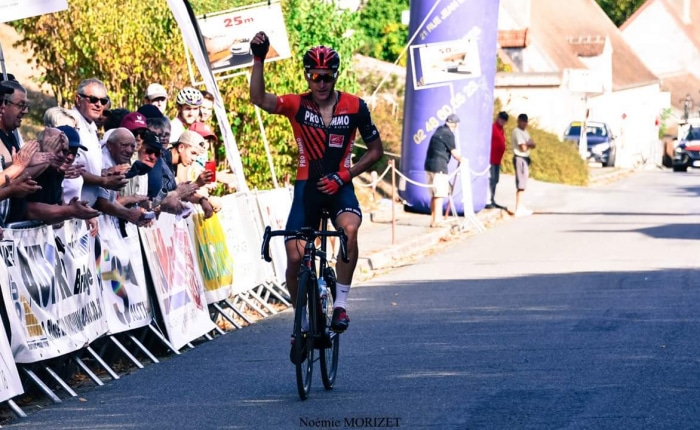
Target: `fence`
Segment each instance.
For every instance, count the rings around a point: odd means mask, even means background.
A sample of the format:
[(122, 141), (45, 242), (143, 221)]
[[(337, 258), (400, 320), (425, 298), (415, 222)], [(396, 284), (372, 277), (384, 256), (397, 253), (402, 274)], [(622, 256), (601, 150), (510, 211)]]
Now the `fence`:
[(66, 368), (80, 369), (99, 386), (105, 382), (83, 359), (88, 357), (113, 379), (120, 379), (108, 362), (119, 353), (139, 367), (143, 367), (138, 354), (158, 363), (152, 344), (159, 344), (177, 354), (198, 338), (211, 339), (226, 332), (214, 323), (221, 318), (236, 328), (253, 321), (250, 311), (264, 317), (278, 312), (273, 302), (289, 307), (289, 300), (283, 287), (286, 258), (282, 239), (271, 244), (276, 263), (271, 266), (259, 258), (262, 232), (267, 224), (283, 228), (291, 206), (291, 193), (288, 188), (224, 196), (222, 211), (207, 221), (197, 212), (187, 220), (163, 212), (151, 227), (138, 228), (130, 224), (121, 229), (115, 217), (99, 217), (99, 237), (92, 238), (83, 221), (69, 220), (59, 228), (45, 225), (5, 230), (0, 245), (0, 285), (2, 292), (0, 345), (0, 402), (6, 402), (19, 417), (26, 415), (12, 400), (31, 384), (57, 403), (62, 401), (54, 390), (57, 386), (72, 396), (77, 395), (66, 381)]

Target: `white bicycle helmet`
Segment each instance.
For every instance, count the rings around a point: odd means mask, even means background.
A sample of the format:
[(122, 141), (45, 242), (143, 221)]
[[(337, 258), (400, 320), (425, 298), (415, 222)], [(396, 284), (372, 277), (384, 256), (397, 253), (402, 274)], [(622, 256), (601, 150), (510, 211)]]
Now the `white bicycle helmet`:
[(186, 87), (179, 91), (176, 99), (176, 103), (180, 105), (201, 106), (203, 97), (201, 92), (194, 88), (190, 87)]

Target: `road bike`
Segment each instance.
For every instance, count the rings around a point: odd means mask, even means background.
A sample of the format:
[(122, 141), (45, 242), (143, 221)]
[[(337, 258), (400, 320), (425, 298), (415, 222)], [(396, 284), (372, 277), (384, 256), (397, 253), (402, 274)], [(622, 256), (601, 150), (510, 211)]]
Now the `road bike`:
[[(329, 213), (322, 211), (321, 231), (310, 228), (303, 228), (297, 231), (283, 230), (274, 231), (268, 226), (265, 230), (263, 238), (262, 255), (266, 262), (272, 262), (269, 250), (271, 237), (282, 236), (288, 239), (305, 241), (304, 252), (298, 278), (298, 284), (293, 331), (294, 343), (292, 354), (296, 369), (296, 379), (299, 396), (303, 401), (308, 398), (315, 359), (314, 352), (318, 348), (322, 380), (325, 389), (329, 390), (333, 388), (337, 374), (340, 333), (331, 331), (331, 325), (336, 286), (336, 277), (334, 269), (329, 266), (326, 244), (328, 237), (338, 237), (340, 244), (340, 255), (343, 262), (348, 262), (347, 249), (347, 237), (342, 229), (331, 231), (327, 229)], [(308, 321), (308, 328), (301, 326), (304, 320)], [(325, 283), (319, 281), (318, 273)], [(320, 248), (315, 244), (320, 240)]]

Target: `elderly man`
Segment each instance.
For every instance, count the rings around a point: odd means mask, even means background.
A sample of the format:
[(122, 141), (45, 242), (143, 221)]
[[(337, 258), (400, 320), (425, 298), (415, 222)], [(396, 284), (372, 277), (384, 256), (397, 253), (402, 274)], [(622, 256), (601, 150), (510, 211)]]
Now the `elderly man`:
[(72, 198), (68, 204), (63, 204), (63, 190), (61, 185), (63, 181), (68, 161), (74, 159), (73, 153), (80, 149), (85, 149), (80, 143), (79, 132), (69, 126), (61, 126), (57, 128), (47, 128), (38, 136), (43, 150), (55, 156), (49, 166), (36, 180), (40, 190), (26, 197), (27, 203), (24, 219), (41, 221), (47, 224), (56, 224), (74, 218), (87, 220), (98, 216), (99, 212), (88, 206), (87, 202), (81, 201), (76, 197)]
[(92, 206), (96, 203), (98, 195), (100, 189), (118, 190), (125, 186), (127, 181), (118, 169), (102, 173), (102, 152), (97, 133), (97, 126), (95, 122), (100, 118), (105, 107), (110, 102), (104, 84), (96, 78), (91, 78), (83, 81), (79, 84), (75, 97), (75, 111), (78, 118), (78, 126), (81, 144), (88, 150), (79, 150), (75, 161), (84, 165), (87, 171), (79, 178), (64, 180), (64, 191), (66, 199), (70, 201), (75, 197), (85, 200)]
[[(134, 136), (128, 129), (120, 127), (114, 130), (110, 135), (105, 146), (102, 151), (102, 168), (106, 171), (125, 171), (129, 169), (132, 156), (136, 148), (136, 140)], [(149, 221), (144, 217), (144, 213), (139, 207), (128, 208), (119, 202), (116, 190), (107, 188), (99, 189), (97, 198), (94, 207), (104, 213), (134, 224), (141, 225), (145, 225)], [(118, 174), (122, 179), (126, 176), (122, 174)]]
[(29, 112), (30, 106), (28, 102), (26, 89), (19, 83), (15, 81), (3, 81), (2, 85), (13, 90), (12, 93), (4, 96), (4, 109), (2, 117), (0, 119), (0, 139), (8, 153), (20, 150), (20, 144), (14, 131), (20, 127), (24, 116)]

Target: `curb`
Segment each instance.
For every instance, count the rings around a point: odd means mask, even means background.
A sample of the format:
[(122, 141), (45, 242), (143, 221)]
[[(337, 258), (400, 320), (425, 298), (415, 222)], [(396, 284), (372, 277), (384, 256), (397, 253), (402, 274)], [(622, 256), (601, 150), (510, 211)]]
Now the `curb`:
[(593, 187), (608, 184), (632, 175), (636, 172), (632, 169), (622, 169), (620, 170), (615, 170), (611, 172), (594, 176), (596, 177), (589, 178), (589, 182), (588, 186)]
[[(394, 246), (388, 245), (385, 249), (373, 252), (363, 257), (360, 257), (357, 266), (358, 272), (362, 278), (372, 275), (372, 272), (397, 267), (397, 263), (407, 256), (423, 253), (438, 245), (442, 241), (457, 236), (472, 233), (475, 229), (469, 228), (457, 233), (453, 233), (453, 224), (422, 234), (417, 235), (402, 243)], [(477, 214), (477, 218), (484, 224), (488, 224), (500, 218), (505, 211), (483, 210)], [(465, 219), (460, 217), (460, 221)]]

